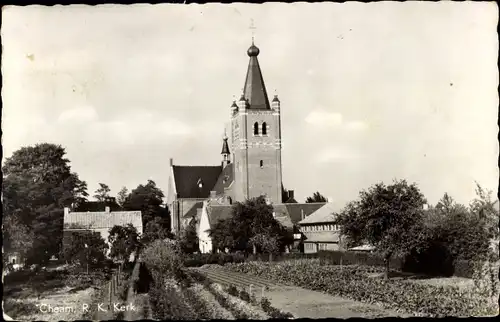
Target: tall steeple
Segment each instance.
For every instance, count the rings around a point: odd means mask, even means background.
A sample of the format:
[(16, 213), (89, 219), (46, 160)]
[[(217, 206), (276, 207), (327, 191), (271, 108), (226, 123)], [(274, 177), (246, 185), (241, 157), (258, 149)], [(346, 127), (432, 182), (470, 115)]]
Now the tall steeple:
[(230, 163), (230, 161), (229, 157), (230, 153), (228, 143), (228, 138), (225, 130), (223, 138), (223, 144), (221, 154), (223, 157), (222, 166), (225, 167)]
[(264, 82), (262, 74), (259, 63), (257, 57), (261, 51), (255, 45), (252, 39), (252, 44), (247, 51), (247, 53), (250, 58), (245, 82), (243, 94), (249, 105), (248, 109), (270, 109), (270, 106)]

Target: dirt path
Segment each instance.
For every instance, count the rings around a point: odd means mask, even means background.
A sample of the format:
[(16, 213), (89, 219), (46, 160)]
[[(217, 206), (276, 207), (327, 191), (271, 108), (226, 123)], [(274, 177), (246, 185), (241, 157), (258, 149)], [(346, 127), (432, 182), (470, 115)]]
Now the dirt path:
[[(130, 306), (134, 308), (126, 311), (125, 310), (123, 319), (128, 321), (132, 321), (146, 319), (152, 319), (152, 313), (151, 308), (149, 304), (149, 298), (148, 294), (140, 294), (142, 293), (135, 294), (134, 291), (133, 279), (130, 277), (126, 303), (126, 304)], [(139, 276), (140, 262), (138, 261), (134, 267), (133, 271), (131, 276)]]
[(405, 317), (409, 316), (393, 311), (387, 310), (379, 306), (364, 303), (298, 287), (281, 285), (262, 278), (230, 271), (223, 268), (210, 267), (208, 268), (198, 268), (199, 271), (206, 273), (209, 278), (214, 282), (226, 285), (233, 285), (250, 291), (250, 285), (252, 285), (252, 292), (259, 300), (262, 294), (271, 301), (272, 306), (286, 312), (293, 314), (295, 318), (326, 318), (330, 317), (339, 318), (362, 317), (383, 317), (398, 316)]

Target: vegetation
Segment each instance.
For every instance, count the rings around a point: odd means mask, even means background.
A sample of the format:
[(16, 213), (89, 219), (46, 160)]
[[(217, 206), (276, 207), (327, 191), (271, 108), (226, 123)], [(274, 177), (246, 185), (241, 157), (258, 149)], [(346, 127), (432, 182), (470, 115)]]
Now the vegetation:
[(63, 252), (64, 258), (67, 262), (75, 264), (88, 265), (94, 267), (103, 263), (105, 259), (105, 254), (108, 247), (104, 240), (101, 236), (99, 232), (86, 231), (84, 232), (72, 232), (69, 236)]
[(125, 263), (129, 262), (130, 256), (134, 253), (136, 255), (140, 247), (139, 236), (136, 228), (132, 224), (128, 224), (125, 226), (120, 226), (116, 225), (110, 229), (109, 233), (108, 240), (111, 246), (110, 255), (113, 258)]
[(94, 198), (99, 201), (102, 202), (106, 201), (110, 196), (109, 195), (110, 190), (109, 186), (103, 183), (99, 183), (99, 187), (95, 192)]
[(342, 212), (339, 216), (338, 223), (341, 227), (341, 233), (347, 237), (347, 241), (352, 245), (367, 243), (375, 246), (378, 252), (383, 254), (386, 264), (386, 276), (389, 271), (389, 261), (393, 255), (405, 256), (413, 250), (419, 251), (419, 247), (424, 236), (421, 229), (423, 217), (423, 207), (426, 201), (423, 195), (415, 184), (409, 185), (404, 179), (387, 186), (382, 183), (377, 184), (371, 187), (366, 191), (360, 191), (360, 201), (351, 202)]
[(288, 262), (276, 263), (256, 262), (232, 264), (226, 264), (225, 267), (232, 270), (265, 278), (284, 284), (290, 284), (315, 290), (326, 292), (333, 295), (345, 297), (368, 303), (381, 303), (389, 308), (403, 310), (407, 312), (431, 317), (450, 316), (477, 316), (498, 314), (498, 304), (494, 302), (498, 299), (498, 288), (494, 297), (486, 296), (482, 289), (478, 287), (465, 289), (461, 289), (455, 286), (439, 286), (419, 284), (404, 280), (389, 280), (369, 276), (376, 272), (382, 273), (383, 268), (364, 266), (322, 266), (318, 262), (308, 261), (298, 263)]
[(328, 199), (318, 192), (313, 193), (313, 196), (306, 198), (306, 203), (326, 202), (328, 202)]
[(191, 221), (187, 227), (182, 231), (179, 242), (180, 242), (180, 246), (183, 252), (187, 254), (191, 254), (199, 251), (199, 243), (196, 226), (196, 220), (191, 220)]
[(128, 189), (124, 186), (124, 188), (123, 186), (119, 192), (118, 192), (116, 200), (118, 204), (122, 207), (123, 207), (127, 197), (128, 197), (129, 193)]
[[(145, 227), (145, 233), (150, 230), (154, 232), (158, 232), (158, 230), (164, 230), (166, 234), (170, 232), (170, 213), (167, 207), (162, 207), (164, 195), (161, 189), (157, 187), (155, 182), (150, 180), (144, 185), (141, 184), (128, 195), (123, 202), (123, 207), (125, 210), (136, 211), (142, 211), (143, 227)], [(148, 241), (153, 240), (159, 235), (152, 233), (147, 238)], [(154, 222), (154, 224), (148, 225), (150, 222)]]
[(278, 221), (273, 218), (273, 209), (271, 205), (267, 204), (264, 196), (247, 200), (243, 203), (237, 202), (233, 205), (231, 218), (219, 221), (210, 232), (214, 247), (219, 250), (223, 251), (227, 248), (231, 251), (240, 251), (248, 253), (266, 252), (271, 253), (283, 249), (289, 241), (288, 232)]
[(3, 194), (4, 232), (3, 243), (5, 253), (16, 251), (25, 254), (28, 264), (37, 263), (46, 263), (50, 257), (59, 253), (62, 239), (63, 208), (72, 204), (77, 204), (85, 201), (87, 196), (87, 186), (85, 182), (80, 180), (76, 173), (71, 172), (70, 161), (64, 157), (66, 153), (65, 149), (58, 145), (43, 143), (34, 146), (24, 147), (14, 152), (12, 156), (6, 159), (3, 168), (3, 183), (2, 190)]

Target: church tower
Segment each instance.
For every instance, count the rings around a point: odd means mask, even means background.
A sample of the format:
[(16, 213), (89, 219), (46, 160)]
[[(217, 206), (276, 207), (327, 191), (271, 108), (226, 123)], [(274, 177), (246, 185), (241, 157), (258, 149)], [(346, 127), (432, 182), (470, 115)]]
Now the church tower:
[(234, 194), (237, 201), (239, 201), (264, 195), (273, 203), (282, 203), (282, 189), (281, 144), (280, 102), (276, 94), (270, 105), (257, 57), (261, 51), (253, 43), (248, 50), (249, 63), (243, 93), (238, 102), (234, 101), (231, 107), (231, 132), (235, 181)]

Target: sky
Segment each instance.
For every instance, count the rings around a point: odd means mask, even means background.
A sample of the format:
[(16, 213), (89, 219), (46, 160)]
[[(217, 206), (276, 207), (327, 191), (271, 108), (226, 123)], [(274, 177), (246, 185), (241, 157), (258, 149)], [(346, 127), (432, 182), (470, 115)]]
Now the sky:
[(2, 121), (4, 158), (19, 148), (44, 142), (59, 144), (65, 148), (73, 170), (87, 182), (91, 196), (101, 182), (109, 185), (114, 195), (124, 186), (130, 190), (152, 179), (167, 194), (170, 157), (178, 165), (218, 165), (221, 161), (222, 136), (229, 120), (231, 102), (241, 95), (249, 59), (246, 52), (251, 43), (253, 18), (255, 43), (260, 48), (259, 61), (269, 96), (278, 93), (281, 102), (283, 182), (285, 187), (295, 191), (296, 200), (302, 201), (316, 191), (341, 204), (357, 199), (360, 191), (380, 182), (389, 184), (396, 178), (416, 183), (431, 204), (435, 204), (446, 192), (459, 202), (467, 204), (475, 197), (475, 181), (496, 194), (498, 185), (498, 40), (496, 31), (498, 10), (494, 2), (387, 2), (355, 3), (295, 3), (180, 5), (23, 6), (2, 7)]

